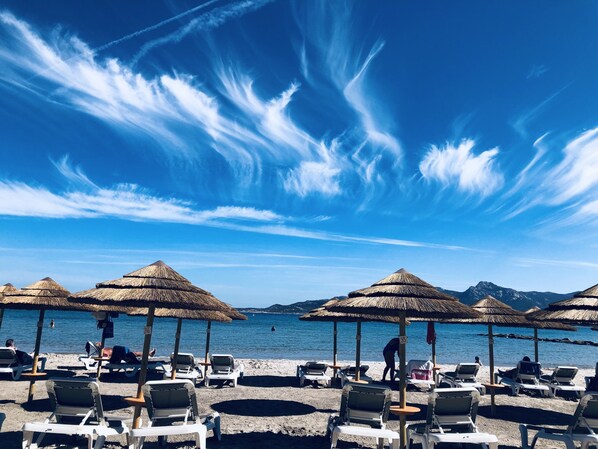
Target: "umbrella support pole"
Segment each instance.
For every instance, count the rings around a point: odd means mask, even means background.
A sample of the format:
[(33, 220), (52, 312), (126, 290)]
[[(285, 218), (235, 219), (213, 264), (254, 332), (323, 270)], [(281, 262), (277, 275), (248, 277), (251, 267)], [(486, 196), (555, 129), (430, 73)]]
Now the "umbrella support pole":
[(338, 332), (337, 327), (337, 321), (334, 321), (333, 326), (333, 367), (334, 365), (333, 372), (333, 379), (336, 379), (337, 375), (337, 367), (336, 369), (337, 363), (337, 336)]
[[(143, 399), (142, 392), (142, 387), (145, 383), (147, 375), (147, 371), (153, 326), (154, 318), (155, 306), (153, 305), (148, 308), (148, 314), (145, 328), (144, 329), (144, 342), (141, 365), (140, 370), (136, 398), (140, 400)], [(134, 409), (133, 424), (133, 429), (139, 428), (141, 423), (141, 405), (135, 405)]]
[[(489, 353), (490, 380), (490, 384), (495, 384), (494, 363), (494, 342), (492, 326), (491, 324), (488, 324), (488, 331)], [(495, 388), (491, 388), (490, 390), (491, 396), (491, 416), (494, 417), (496, 408), (495, 397)]]
[(356, 338), (356, 364), (355, 381), (360, 381), (360, 358), (361, 336), (361, 321), (357, 321)]
[(211, 320), (208, 320), (207, 324), (206, 335), (205, 359), (204, 361), (205, 365), (205, 369), (207, 372), (207, 369), (209, 361), (210, 338), (211, 334)]
[[(99, 357), (102, 358), (103, 356), (103, 352), (105, 345), (105, 339), (104, 332), (102, 332), (102, 335), (99, 350)], [(100, 379), (102, 363), (102, 360), (98, 360), (98, 363), (96, 375), (96, 379), (99, 381)]]
[[(400, 312), (400, 328), (399, 337), (400, 341), (399, 352), (399, 363), (400, 379), (399, 383), (400, 397), (400, 405), (401, 409), (405, 409), (407, 404), (406, 403), (406, 348), (407, 339), (406, 334), (406, 316), (405, 312)], [(407, 438), (406, 425), (406, 415), (402, 414), (400, 416), (400, 448), (403, 449), (406, 447)]]
[[(45, 314), (45, 310), (41, 309), (39, 313), (39, 317), (37, 325), (37, 330), (35, 346), (34, 351), (32, 373), (33, 377), (37, 372), (39, 356), (41, 341), (44, 319)], [(27, 402), (31, 403), (33, 399), (35, 388), (35, 377), (32, 378), (29, 385), (28, 396)]]
[(535, 361), (536, 363), (539, 362), (539, 352), (538, 333), (538, 329), (536, 328), (534, 328), (534, 349)]
[(175, 342), (172, 361), (171, 366), (171, 380), (175, 380), (176, 378), (177, 361), (178, 357), (180, 342), (181, 333), (182, 327), (182, 319), (178, 318), (177, 322), (177, 326), (175, 336)]
[[(432, 342), (432, 358), (433, 368), (436, 368), (436, 339), (434, 338)], [(435, 369), (433, 369), (433, 378), (435, 386), (437, 382), (437, 375), (438, 371)]]

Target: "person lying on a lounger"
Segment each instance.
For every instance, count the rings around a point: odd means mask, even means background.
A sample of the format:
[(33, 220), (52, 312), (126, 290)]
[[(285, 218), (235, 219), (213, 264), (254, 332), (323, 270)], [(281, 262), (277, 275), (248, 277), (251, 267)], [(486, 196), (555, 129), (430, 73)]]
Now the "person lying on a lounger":
[(29, 354), (25, 352), (18, 349), (14, 340), (9, 338), (6, 342), (6, 347), (10, 348), (15, 352), (18, 363), (22, 365), (31, 365), (33, 362), (33, 357)]
[[(141, 362), (140, 357), (142, 357), (142, 352), (135, 352), (131, 351), (128, 347), (117, 345), (111, 348), (103, 348), (103, 357), (110, 357), (110, 363), (120, 363), (122, 362), (135, 364)], [(150, 351), (149, 356), (153, 356), (156, 352), (156, 347)]]
[[(498, 370), (500, 376), (507, 377), (511, 379), (512, 379), (517, 375), (518, 371), (518, 367), (508, 370)], [(522, 362), (531, 362), (531, 361), (530, 357), (526, 356), (524, 356), (521, 361)]]

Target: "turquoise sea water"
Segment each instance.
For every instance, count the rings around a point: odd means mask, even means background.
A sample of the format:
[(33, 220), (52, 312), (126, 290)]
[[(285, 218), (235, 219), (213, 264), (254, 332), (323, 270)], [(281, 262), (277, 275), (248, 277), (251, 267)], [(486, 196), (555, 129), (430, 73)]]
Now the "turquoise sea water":
[[(332, 360), (333, 323), (323, 322), (303, 322), (295, 315), (248, 314), (248, 321), (236, 321), (230, 324), (212, 323), (211, 352), (231, 353), (240, 358), (274, 359), (278, 358), (302, 360), (312, 359)], [(41, 348), (41, 352), (82, 353), (86, 340), (99, 341), (102, 335), (90, 313), (47, 311)], [(472, 360), (478, 354), (487, 365), (488, 355), (488, 338), (480, 335), (487, 331), (484, 325), (436, 324), (438, 364), (450, 364)], [(573, 364), (580, 367), (594, 367), (598, 359), (598, 347), (540, 342), (540, 361), (546, 366)], [(38, 311), (6, 310), (0, 334), (0, 342), (13, 337), (21, 350), (33, 350)], [(387, 341), (398, 334), (398, 325), (378, 323), (362, 323), (362, 360), (383, 361), (381, 352)], [(122, 315), (115, 320), (115, 338), (108, 340), (108, 345), (122, 344), (139, 351), (142, 347), (145, 318)], [(513, 365), (525, 355), (533, 356), (533, 341), (526, 340), (495, 338), (495, 361), (497, 365)], [(181, 352), (203, 354), (205, 350), (206, 322), (184, 320)], [(176, 319), (156, 318), (151, 346), (158, 348), (158, 355), (167, 356), (173, 349)], [(407, 327), (407, 358), (430, 358), (431, 347), (425, 343), (426, 323), (413, 323)], [(355, 352), (355, 323), (338, 323), (338, 360), (353, 360)], [(572, 340), (598, 340), (598, 332), (580, 326), (577, 332), (539, 330), (539, 337), (556, 338), (567, 337)], [(495, 327), (493, 332), (533, 335), (533, 330)], [(50, 319), (55, 319), (55, 329), (49, 328)], [(270, 331), (273, 325), (277, 331)]]

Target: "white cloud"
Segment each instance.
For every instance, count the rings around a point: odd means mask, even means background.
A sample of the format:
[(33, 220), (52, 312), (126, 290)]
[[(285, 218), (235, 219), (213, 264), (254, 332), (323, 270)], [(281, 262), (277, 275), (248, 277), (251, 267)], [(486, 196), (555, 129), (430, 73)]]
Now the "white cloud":
[(496, 156), (499, 152), (498, 148), (487, 150), (477, 155), (472, 152), (476, 142), (470, 139), (464, 139), (456, 146), (448, 142), (444, 147), (431, 146), (419, 165), (420, 172), (426, 180), (439, 182), (445, 186), (454, 186), (459, 190), (465, 193), (486, 196), (498, 190), (504, 184), (504, 178), (495, 165)]
[(320, 193), (327, 196), (333, 196), (340, 193), (339, 177), (341, 169), (335, 156), (336, 152), (337, 143), (335, 140), (329, 149), (322, 143), (320, 146), (321, 162), (309, 161), (301, 162), (298, 168), (290, 170), (284, 182), (284, 186), (286, 190), (294, 192), (303, 197), (313, 193)]

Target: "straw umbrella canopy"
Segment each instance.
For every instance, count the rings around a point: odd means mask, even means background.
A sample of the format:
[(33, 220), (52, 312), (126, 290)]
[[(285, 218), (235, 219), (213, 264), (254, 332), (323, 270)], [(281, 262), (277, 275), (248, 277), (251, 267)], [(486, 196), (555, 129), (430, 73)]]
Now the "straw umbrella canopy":
[(77, 306), (68, 302), (67, 297), (71, 293), (49, 277), (45, 278), (19, 290), (10, 287), (5, 290), (4, 297), (1, 303), (2, 308), (35, 310), (39, 310), (39, 314), (33, 360), (33, 366), (31, 374), (27, 374), (31, 378), (28, 395), (28, 403), (33, 399), (35, 379), (46, 374), (37, 372), (39, 356), (45, 312), (48, 309), (73, 310), (78, 310)]
[[(231, 307), (231, 310), (226, 312), (203, 310), (173, 309), (155, 309), (154, 317), (173, 318), (177, 318), (177, 324), (173, 354), (171, 379), (176, 379), (177, 358), (179, 351), (183, 319), (206, 321), (208, 322), (207, 332), (206, 361), (207, 363), (207, 354), (209, 350), (209, 344), (211, 321), (229, 323), (234, 320), (244, 320), (248, 318)], [(147, 316), (148, 312), (148, 308), (141, 308), (130, 312), (129, 315), (134, 316)]]
[[(0, 287), (0, 306), (2, 303), (2, 301), (5, 293), (15, 292), (18, 289), (11, 284), (12, 283), (8, 283)], [(1, 328), (3, 320), (4, 313), (4, 309), (0, 307), (0, 328)]]
[(134, 417), (134, 428), (139, 427), (141, 407), (143, 403), (141, 388), (146, 378), (155, 308), (170, 308), (221, 311), (226, 311), (230, 307), (205, 290), (195, 286), (191, 282), (160, 260), (152, 264), (125, 275), (119, 279), (98, 283), (95, 288), (77, 293), (70, 297), (69, 301), (81, 304), (93, 304), (103, 306), (107, 308), (111, 306), (120, 306), (142, 308), (148, 308), (146, 325), (144, 329), (144, 344), (136, 398), (129, 401), (135, 406)]
[[(349, 293), (348, 299), (330, 307), (330, 310), (348, 313), (360, 313), (372, 315), (379, 315), (398, 316), (400, 320), (400, 345), (399, 349), (400, 359), (400, 375), (401, 409), (406, 409), (406, 368), (405, 363), (407, 338), (405, 329), (407, 318), (416, 321), (438, 321), (448, 318), (474, 318), (478, 316), (478, 312), (472, 310), (454, 297), (439, 291), (425, 281), (401, 268), (400, 270), (373, 284), (372, 286)], [(405, 414), (400, 414), (401, 438), (401, 447), (405, 447), (406, 437)]]
[(539, 348), (538, 329), (550, 329), (554, 330), (575, 331), (576, 329), (575, 327), (562, 323), (556, 322), (542, 321), (531, 319), (530, 316), (533, 313), (542, 310), (539, 307), (535, 306), (524, 312), (524, 314), (528, 320), (528, 327), (532, 327), (534, 331), (534, 358), (535, 362), (539, 362)]
[(361, 331), (361, 325), (362, 321), (382, 322), (400, 324), (400, 318), (391, 316), (378, 315), (380, 316), (352, 313), (335, 312), (327, 309), (338, 304), (342, 299), (335, 297), (325, 303), (321, 306), (303, 315), (299, 319), (305, 321), (310, 321), (333, 322), (333, 368), (335, 376), (337, 369), (337, 326), (338, 322), (356, 322), (356, 373), (357, 379), (359, 379)]
[(572, 298), (552, 303), (545, 309), (529, 314), (530, 319), (556, 322), (560, 322), (573, 325), (590, 326), (594, 326), (598, 325), (598, 284), (597, 284), (577, 294)]

